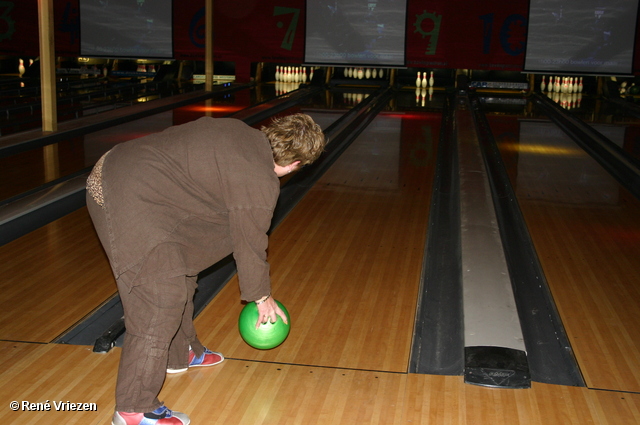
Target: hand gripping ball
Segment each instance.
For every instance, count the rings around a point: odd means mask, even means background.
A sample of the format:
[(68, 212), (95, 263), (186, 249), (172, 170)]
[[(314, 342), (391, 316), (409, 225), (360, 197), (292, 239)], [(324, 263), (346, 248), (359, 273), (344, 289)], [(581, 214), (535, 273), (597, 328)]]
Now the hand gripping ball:
[(259, 313), (257, 305), (253, 302), (247, 303), (239, 315), (238, 326), (240, 334), (246, 343), (255, 348), (265, 350), (274, 348), (280, 345), (288, 336), (290, 329), (290, 316), (286, 309), (280, 302), (276, 300), (277, 305), (280, 307), (287, 317), (288, 324), (285, 324), (283, 320), (277, 315), (276, 323), (267, 322), (261, 324), (256, 330), (255, 325), (258, 320)]

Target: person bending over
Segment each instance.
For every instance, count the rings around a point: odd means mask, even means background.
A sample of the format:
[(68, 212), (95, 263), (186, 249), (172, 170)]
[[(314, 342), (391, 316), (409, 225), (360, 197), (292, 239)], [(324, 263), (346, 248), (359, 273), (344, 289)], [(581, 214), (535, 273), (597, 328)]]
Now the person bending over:
[(266, 127), (255, 129), (236, 119), (206, 117), (147, 136), (117, 145), (99, 159), (87, 180), (87, 206), (96, 231), (109, 259), (124, 310), (126, 332), (121, 354), (116, 387), (116, 404), (112, 424), (117, 425), (184, 425), (190, 422), (188, 415), (167, 409), (157, 398), (167, 373), (183, 372), (192, 367), (216, 365), (224, 360), (223, 355), (205, 348), (197, 338), (193, 322), (193, 301), (198, 273), (232, 253), (236, 262), (242, 301), (258, 303), (259, 317), (256, 327), (279, 316), (286, 321), (286, 316), (271, 296), (271, 286), (267, 259), (268, 231), (280, 189), (278, 178), (316, 160), (324, 150), (325, 140), (322, 130), (307, 114), (295, 114), (275, 119)]

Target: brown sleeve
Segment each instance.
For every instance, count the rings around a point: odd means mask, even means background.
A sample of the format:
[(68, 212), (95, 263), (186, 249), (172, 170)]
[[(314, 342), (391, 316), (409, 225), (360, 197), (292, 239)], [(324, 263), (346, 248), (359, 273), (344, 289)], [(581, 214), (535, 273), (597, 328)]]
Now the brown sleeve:
[(273, 211), (265, 208), (233, 208), (229, 213), (230, 230), (234, 253), (234, 258), (236, 262), (242, 299), (246, 301), (254, 301), (268, 295), (271, 290), (269, 271), (270, 269), (267, 259), (268, 238), (267, 233), (271, 222)]

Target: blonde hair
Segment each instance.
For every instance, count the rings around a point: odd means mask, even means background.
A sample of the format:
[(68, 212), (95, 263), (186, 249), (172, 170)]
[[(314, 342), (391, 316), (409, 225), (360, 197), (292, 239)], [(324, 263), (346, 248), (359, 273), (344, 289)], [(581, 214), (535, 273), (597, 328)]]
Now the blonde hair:
[(269, 126), (260, 128), (266, 135), (270, 143), (273, 153), (275, 163), (280, 166), (286, 166), (299, 160), (302, 167), (315, 161), (322, 153), (326, 144), (324, 135), (319, 125), (315, 123), (309, 115), (299, 113), (273, 119)]

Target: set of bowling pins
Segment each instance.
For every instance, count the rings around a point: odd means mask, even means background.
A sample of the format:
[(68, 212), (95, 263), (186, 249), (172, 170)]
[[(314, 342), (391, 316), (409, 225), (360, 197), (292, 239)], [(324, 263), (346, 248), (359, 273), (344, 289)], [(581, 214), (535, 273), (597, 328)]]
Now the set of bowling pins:
[(422, 73), (422, 77), (421, 78), (421, 73), (420, 70), (417, 74), (417, 76), (415, 84), (417, 88), (421, 88), (432, 87), (434, 86), (434, 80), (433, 71), (429, 73), (429, 77), (427, 80), (427, 73), (426, 71)]
[(306, 83), (308, 79), (310, 82), (313, 77), (313, 67), (310, 68), (309, 74), (307, 77), (307, 71), (306, 67), (277, 66), (276, 65), (275, 79), (277, 82), (292, 83)]
[(344, 77), (348, 78), (363, 79), (371, 79), (384, 78), (385, 73), (384, 69), (369, 68), (357, 67), (347, 67), (343, 69), (343, 73)]
[(416, 105), (419, 106), (425, 106), (427, 98), (427, 94), (428, 96), (428, 100), (431, 101), (433, 95), (434, 89), (431, 85), (428, 89), (423, 87), (424, 88), (417, 87), (415, 92), (416, 96)]
[(568, 94), (573, 93), (581, 93), (583, 90), (583, 77), (569, 77), (551, 76), (550, 75), (548, 85), (546, 81), (546, 76), (543, 75), (540, 85), (541, 93), (546, 91), (551, 92)]

